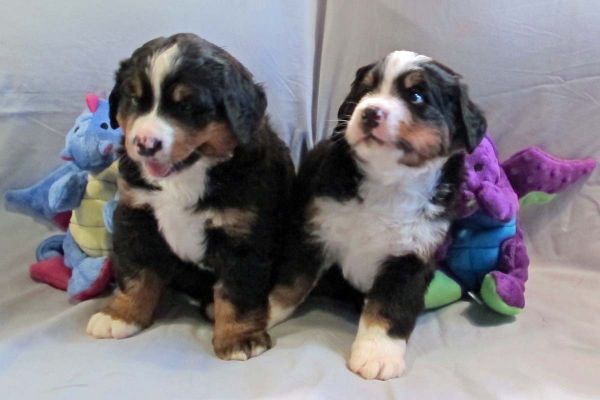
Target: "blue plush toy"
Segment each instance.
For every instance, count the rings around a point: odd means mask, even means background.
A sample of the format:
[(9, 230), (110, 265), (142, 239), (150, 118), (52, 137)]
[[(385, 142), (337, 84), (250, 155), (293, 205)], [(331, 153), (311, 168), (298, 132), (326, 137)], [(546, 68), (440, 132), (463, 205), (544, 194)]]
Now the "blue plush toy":
[(46, 177), (32, 186), (24, 189), (11, 190), (6, 192), (5, 197), (7, 204), (17, 206), (19, 210), (37, 217), (41, 217), (51, 221), (64, 230), (66, 231), (71, 212), (59, 212), (51, 207), (49, 199), (49, 191), (53, 184), (63, 177), (81, 171), (75, 164), (70, 162), (59, 167)]
[(110, 127), (108, 101), (89, 94), (86, 98), (88, 109), (78, 117), (72, 129), (67, 133), (65, 149), (61, 153), (61, 157), (68, 162), (53, 172), (46, 178), (29, 188), (7, 192), (7, 201), (32, 211), (36, 214), (52, 219), (64, 212), (72, 211), (66, 235), (59, 235), (48, 238), (39, 245), (36, 254), (38, 262), (31, 266), (31, 275), (34, 279), (68, 291), (72, 297), (81, 300), (95, 296), (105, 288), (110, 278), (110, 264), (107, 256), (112, 249), (109, 228), (112, 224), (112, 214), (115, 204), (117, 170), (116, 151), (121, 144), (122, 136), (121, 131)]

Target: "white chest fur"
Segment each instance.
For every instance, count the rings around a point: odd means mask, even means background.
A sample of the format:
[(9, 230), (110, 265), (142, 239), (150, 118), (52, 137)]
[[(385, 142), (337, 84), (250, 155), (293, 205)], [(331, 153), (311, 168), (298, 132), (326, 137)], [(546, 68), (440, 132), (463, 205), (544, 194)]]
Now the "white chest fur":
[(434, 217), (444, 210), (428, 201), (432, 196), (439, 178), (441, 164), (437, 163), (428, 167), (410, 170), (405, 178), (395, 183), (386, 185), (367, 179), (362, 183), (359, 192), (362, 201), (355, 199), (344, 202), (338, 202), (330, 198), (316, 198), (315, 203), (317, 213), (312, 221), (316, 228), (315, 235), (324, 244), (328, 262), (338, 262), (346, 279), (359, 290), (366, 292), (370, 289), (381, 264), (388, 256), (398, 256), (413, 252), (428, 260), (446, 235), (449, 224), (446, 220)]
[(175, 254), (185, 261), (199, 263), (204, 256), (205, 248), (205, 224), (210, 215), (210, 211), (195, 211), (198, 200), (204, 195), (206, 187), (206, 173), (211, 164), (207, 161), (201, 160), (191, 167), (181, 172), (160, 180), (153, 181), (152, 184), (160, 187), (161, 191), (134, 190), (134, 201), (136, 205), (148, 204), (153, 210), (161, 233)]

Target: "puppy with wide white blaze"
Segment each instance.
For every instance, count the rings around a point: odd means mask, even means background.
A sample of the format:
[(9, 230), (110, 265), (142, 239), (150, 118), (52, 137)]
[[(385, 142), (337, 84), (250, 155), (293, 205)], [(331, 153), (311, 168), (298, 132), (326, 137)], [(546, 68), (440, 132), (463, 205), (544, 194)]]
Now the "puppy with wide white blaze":
[(269, 324), (273, 325), (286, 318), (317, 284), (321, 277), (339, 276), (364, 299), (358, 332), (348, 362), (349, 369), (368, 379), (387, 379), (399, 376), (403, 372), (406, 342), (424, 305), (424, 294), (433, 274), (432, 257), (448, 231), (454, 201), (463, 176), (464, 153), (475, 149), (485, 133), (486, 122), (481, 112), (469, 99), (466, 87), (457, 73), (428, 57), (405, 51), (395, 51), (378, 62), (359, 69), (350, 91), (338, 113), (339, 122), (332, 137), (318, 144), (301, 164), (292, 197), (291, 226), (285, 252), (286, 258), (276, 272), (275, 285), (270, 294)]
[(268, 291), (272, 264), (280, 257), (282, 236), (293, 176), (293, 166), (286, 147), (271, 129), (265, 114), (266, 99), (262, 88), (253, 82), (251, 74), (236, 60), (222, 49), (191, 34), (179, 34), (171, 37), (152, 40), (136, 50), (130, 58), (122, 62), (110, 98), (111, 124), (123, 128), (125, 153), (120, 158), (119, 203), (114, 216), (114, 267), (119, 289), (107, 306), (89, 320), (87, 330), (90, 335), (100, 338), (126, 338), (152, 324), (154, 310), (164, 289), (170, 285), (200, 300), (206, 314), (214, 323), (213, 347), (218, 357), (225, 359), (244, 360), (262, 353), (272, 345), (266, 332)]

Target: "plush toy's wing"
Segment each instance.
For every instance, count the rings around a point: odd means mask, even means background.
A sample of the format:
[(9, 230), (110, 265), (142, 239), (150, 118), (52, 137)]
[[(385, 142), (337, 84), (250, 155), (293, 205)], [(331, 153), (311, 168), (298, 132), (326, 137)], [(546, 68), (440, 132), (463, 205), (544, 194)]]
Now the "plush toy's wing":
[(50, 206), (49, 201), (49, 191), (51, 186), (65, 176), (69, 175), (80, 170), (74, 163), (66, 163), (56, 169), (47, 176), (28, 188), (6, 191), (5, 198), (8, 204), (15, 206), (25, 213), (43, 217), (50, 220), (57, 216), (57, 211)]
[(592, 159), (570, 160), (558, 158), (535, 147), (529, 147), (515, 154), (501, 164), (514, 190), (520, 198), (533, 191), (541, 191), (547, 193), (558, 193), (574, 182), (592, 172), (598, 163)]

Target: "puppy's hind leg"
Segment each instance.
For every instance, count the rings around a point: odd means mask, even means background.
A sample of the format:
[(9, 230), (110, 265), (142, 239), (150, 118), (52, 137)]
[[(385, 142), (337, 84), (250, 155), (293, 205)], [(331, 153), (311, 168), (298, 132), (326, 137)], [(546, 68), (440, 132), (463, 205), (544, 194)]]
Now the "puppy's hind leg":
[(308, 241), (304, 241), (290, 248), (285, 257), (285, 259), (276, 272), (275, 276), (274, 285), (269, 295), (268, 328), (272, 327), (288, 318), (300, 304), (304, 301), (316, 284), (324, 270), (325, 263), (321, 246), (315, 244)]

